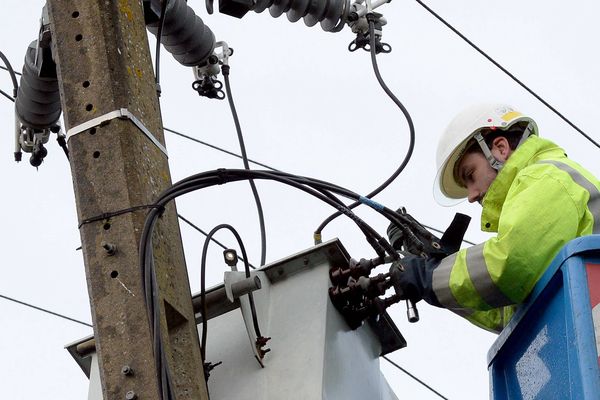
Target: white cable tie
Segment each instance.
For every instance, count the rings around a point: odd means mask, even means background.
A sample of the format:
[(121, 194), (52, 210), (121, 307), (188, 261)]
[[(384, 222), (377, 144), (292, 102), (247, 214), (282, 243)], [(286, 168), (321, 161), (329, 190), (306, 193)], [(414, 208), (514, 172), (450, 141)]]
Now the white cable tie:
[(146, 127), (126, 108), (121, 108), (121, 109), (110, 112), (85, 122), (72, 128), (67, 131), (66, 140), (68, 141), (71, 137), (95, 127), (103, 125), (107, 122), (117, 118), (122, 119), (128, 119), (133, 122), (135, 126), (163, 152), (168, 158), (168, 154), (166, 149)]

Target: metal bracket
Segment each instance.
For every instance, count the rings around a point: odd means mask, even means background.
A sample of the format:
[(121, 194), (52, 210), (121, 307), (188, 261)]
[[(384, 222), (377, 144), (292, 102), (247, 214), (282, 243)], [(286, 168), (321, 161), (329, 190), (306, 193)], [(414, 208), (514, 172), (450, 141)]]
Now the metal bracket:
[(113, 111), (92, 119), (74, 127), (68, 130), (66, 137), (67, 141), (73, 136), (95, 127), (103, 125), (112, 120), (117, 118), (122, 119), (128, 119), (133, 122), (135, 126), (163, 152), (168, 158), (168, 154), (166, 149), (144, 125), (126, 108), (121, 108), (121, 109)]

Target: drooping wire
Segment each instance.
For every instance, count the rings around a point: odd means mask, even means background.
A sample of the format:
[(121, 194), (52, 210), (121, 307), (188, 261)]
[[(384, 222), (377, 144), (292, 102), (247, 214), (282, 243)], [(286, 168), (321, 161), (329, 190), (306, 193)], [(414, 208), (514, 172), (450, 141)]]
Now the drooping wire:
[(159, 18), (159, 22), (158, 27), (156, 38), (155, 63), (155, 81), (157, 94), (159, 97), (161, 93), (160, 80), (160, 47), (162, 40), (162, 34), (167, 6), (170, 0), (162, 0), (161, 7), (161, 14)]
[[(229, 77), (230, 67), (229, 65), (222, 65), (222, 71), (224, 78), (226, 92), (229, 104), (236, 129), (244, 166), (246, 170), (250, 169), (239, 118), (235, 106), (232, 95)], [(262, 204), (254, 181), (250, 178), (249, 182), (254, 199), (256, 204), (259, 221), (261, 240), (261, 252), (260, 265), (263, 266), (266, 261), (266, 231)]]
[[(166, 127), (163, 127), (163, 130), (197, 143), (227, 154), (238, 158), (243, 159), (241, 155), (235, 153), (219, 147), (215, 145), (205, 142), (190, 136)], [(263, 163), (247, 158), (248, 162), (258, 165), (270, 170), (277, 171), (278, 170)]]
[[(203, 230), (181, 215), (177, 214), (178, 218), (182, 220), (195, 230), (199, 232), (206, 237), (208, 234)], [(230, 248), (226, 246), (217, 240), (212, 237), (211, 236), (211, 241), (212, 241), (225, 250), (226, 250)], [(248, 263), (249, 267), (252, 269), (257, 269), (250, 263)], [(237, 256), (240, 260), (244, 261), (246, 260), (242, 257)]]
[(437, 395), (441, 398), (445, 400), (448, 400), (448, 398), (444, 396), (427, 384), (423, 381), (418, 378), (405, 369), (400, 366), (396, 363), (387, 357), (386, 356), (382, 356), (383, 360), (384, 359), (394, 366), (419, 383)]
[(513, 74), (496, 61), (490, 56), (476, 45), (453, 26), (420, 0), (415, 0), (419, 4), (452, 31), (467, 43), (489, 61), (503, 72), (524, 89), (532, 95), (564, 121), (594, 145), (600, 148), (600, 144), (595, 141), (586, 133), (540, 96), (526, 85)]
[[(364, 197), (371, 198), (378, 194), (393, 182), (404, 169), (408, 163), (413, 153), (415, 141), (415, 131), (412, 119), (408, 111), (400, 101), (387, 86), (382, 78), (378, 67), (376, 55), (376, 44), (374, 30), (374, 23), (372, 19), (369, 19), (369, 30), (371, 59), (374, 72), (378, 82), (384, 91), (401, 110), (407, 122), (409, 129), (409, 146), (406, 154), (401, 164), (388, 179), (374, 190)], [(319, 227), (315, 230), (315, 234), (316, 243), (320, 241), (322, 229), (341, 214), (339, 212), (333, 214), (323, 221)], [(352, 209), (359, 205), (359, 201), (347, 206)]]
[[(213, 235), (221, 229), (228, 229), (235, 237), (243, 256), (246, 276), (248, 279), (250, 276), (250, 270), (245, 247), (238, 232), (229, 224), (220, 224), (211, 230), (207, 235), (203, 246), (201, 266), (201, 287), (200, 300), (202, 312), (202, 328), (201, 349), (202, 361), (205, 362), (208, 322), (206, 300), (205, 274), (206, 268), (206, 259), (208, 251), (208, 246)], [(249, 292), (248, 296), (252, 317), (253, 324), (256, 336), (261, 337), (260, 329), (254, 301), (253, 294)]]
[(48, 310), (44, 308), (12, 298), (11, 297), (0, 294), (0, 298), (22, 305), (57, 317), (89, 327), (93, 327), (91, 324), (75, 319), (53, 311)]

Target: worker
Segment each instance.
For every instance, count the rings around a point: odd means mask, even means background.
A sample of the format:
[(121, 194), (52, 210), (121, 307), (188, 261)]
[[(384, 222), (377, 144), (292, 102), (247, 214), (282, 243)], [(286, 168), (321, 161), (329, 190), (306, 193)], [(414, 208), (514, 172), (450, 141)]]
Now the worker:
[(402, 297), (416, 301), (423, 299), (433, 305), (449, 309), (485, 329), (498, 332), (504, 328), (514, 312), (515, 306), (524, 301), (538, 280), (562, 247), (573, 238), (600, 232), (600, 181), (588, 171), (567, 157), (563, 149), (550, 141), (539, 137), (538, 128), (534, 120), (507, 105), (494, 104), (471, 107), (458, 115), (449, 125), (439, 142), (437, 154), (438, 173), (435, 182), (436, 200), (447, 206), (449, 200), (467, 199), (482, 204), (481, 230), (497, 234), (483, 243), (459, 251), (440, 260), (421, 258), (407, 254), (401, 263), (405, 271), (392, 267), (394, 287)]

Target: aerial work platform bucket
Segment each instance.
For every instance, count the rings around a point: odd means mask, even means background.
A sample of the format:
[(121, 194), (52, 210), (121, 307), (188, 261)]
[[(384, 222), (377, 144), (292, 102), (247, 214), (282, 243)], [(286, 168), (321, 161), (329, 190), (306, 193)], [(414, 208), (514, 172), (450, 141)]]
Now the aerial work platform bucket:
[(600, 345), (600, 235), (591, 235), (573, 240), (563, 248), (540, 279), (526, 303), (521, 306), (488, 352), (488, 366), (490, 377), (490, 398), (495, 400), (514, 399), (600, 400), (600, 374), (598, 349)]

